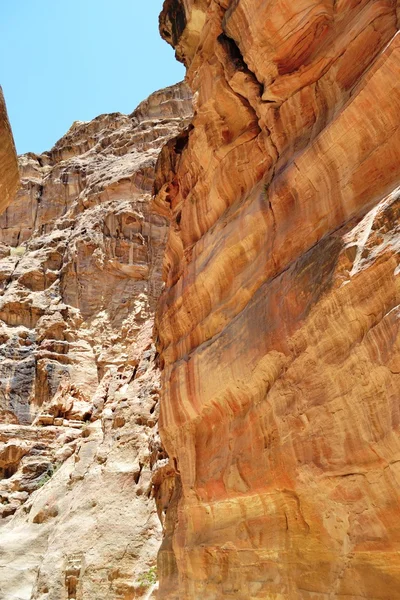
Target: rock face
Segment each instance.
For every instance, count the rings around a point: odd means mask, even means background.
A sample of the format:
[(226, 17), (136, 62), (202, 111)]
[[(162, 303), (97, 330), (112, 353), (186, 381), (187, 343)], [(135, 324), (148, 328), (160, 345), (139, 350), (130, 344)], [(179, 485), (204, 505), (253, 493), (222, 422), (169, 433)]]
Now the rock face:
[(19, 186), (19, 179), (17, 157), (13, 138), (7, 114), (3, 93), (0, 86), (0, 212), (2, 212), (9, 204), (13, 198)]
[(191, 95), (184, 83), (155, 93), (130, 115), (103, 115), (88, 123), (76, 122), (50, 152), (20, 156), (22, 187), (13, 203), (0, 218), (0, 356), (0, 599), (5, 600), (81, 600), (153, 597), (154, 567), (162, 530), (154, 506), (152, 472), (167, 463), (157, 432), (159, 376), (153, 343), (153, 316), (161, 285), (161, 265), (167, 230), (166, 216), (150, 203), (155, 164), (162, 146), (184, 129), (191, 116)]
[(164, 263), (165, 288), (157, 314), (158, 350), (163, 371), (160, 432), (172, 465), (164, 485), (165, 535), (159, 558), (162, 599), (259, 599), (290, 600), (355, 599), (394, 600), (400, 598), (399, 526), (400, 396), (400, 227), (400, 38), (397, 34), (400, 4), (390, 0), (271, 0), (166, 0), (160, 19), (160, 31), (187, 67), (187, 78), (194, 94), (195, 115), (178, 154), (172, 145), (161, 153), (156, 176), (157, 203), (170, 213), (171, 223)]

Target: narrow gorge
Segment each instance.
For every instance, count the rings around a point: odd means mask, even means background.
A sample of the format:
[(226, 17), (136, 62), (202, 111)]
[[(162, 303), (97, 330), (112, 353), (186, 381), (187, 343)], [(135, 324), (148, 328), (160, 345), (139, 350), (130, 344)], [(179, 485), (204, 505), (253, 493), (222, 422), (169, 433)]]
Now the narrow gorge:
[(400, 600), (400, 70), (400, 0), (165, 0), (160, 17), (160, 33), (186, 67), (186, 82), (154, 93), (130, 115), (103, 115), (89, 123), (76, 122), (50, 152), (19, 156), (20, 191), (11, 135), (3, 103), (0, 108), (0, 444), (0, 600), (224, 600)]

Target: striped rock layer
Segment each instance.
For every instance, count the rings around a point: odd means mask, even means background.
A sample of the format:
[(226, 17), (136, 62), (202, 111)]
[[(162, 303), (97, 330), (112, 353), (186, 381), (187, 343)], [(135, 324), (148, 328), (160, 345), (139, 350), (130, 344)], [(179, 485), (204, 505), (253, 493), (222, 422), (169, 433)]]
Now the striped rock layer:
[(162, 599), (179, 600), (261, 599), (266, 600), (395, 600), (400, 598), (400, 332), (400, 189), (400, 69), (399, 2), (391, 0), (165, 0), (159, 30), (187, 67), (187, 78), (194, 95), (195, 115), (179, 146), (162, 151), (156, 176), (157, 201), (172, 219), (164, 262), (165, 289), (157, 313), (158, 350), (162, 367), (161, 434), (173, 466), (166, 505), (165, 537), (159, 557)]

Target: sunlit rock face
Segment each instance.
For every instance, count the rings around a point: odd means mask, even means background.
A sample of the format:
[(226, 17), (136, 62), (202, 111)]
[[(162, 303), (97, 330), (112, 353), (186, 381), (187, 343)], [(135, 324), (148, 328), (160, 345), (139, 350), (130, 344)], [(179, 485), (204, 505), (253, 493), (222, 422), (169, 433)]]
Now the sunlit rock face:
[(9, 122), (3, 93), (0, 86), (0, 213), (9, 205), (15, 194), (19, 185), (19, 179), (17, 157), (13, 138)]
[(392, 600), (400, 598), (399, 550), (400, 416), (399, 256), (400, 246), (400, 38), (397, 34), (400, 4), (387, 0), (338, 1), (166, 0), (160, 19), (160, 31), (187, 67), (187, 77), (194, 93), (195, 114), (178, 156), (174, 147), (162, 152), (156, 176), (157, 200), (169, 211), (172, 222), (164, 262), (165, 289), (157, 313), (158, 349), (162, 366), (161, 435), (171, 459), (168, 488), (164, 495), (165, 536), (159, 557), (162, 599), (218, 600), (223, 598), (291, 600), (356, 599)]
[(88, 400), (94, 393), (106, 370), (125, 366), (130, 346), (142, 324), (152, 314), (161, 286), (160, 265), (166, 231), (166, 220), (150, 207), (155, 162), (162, 145), (178, 132), (189, 110), (188, 92), (183, 84), (154, 94), (129, 116), (120, 114), (101, 115), (89, 123), (76, 122), (52, 150), (41, 155), (25, 154), (19, 160), (23, 186), (12, 204), (0, 217), (1, 271), (0, 323), (1, 341), (0, 409), (13, 412), (23, 425), (31, 422), (64, 382), (79, 386), (79, 401)]
[(76, 122), (52, 150), (41, 155), (27, 154), (19, 158), (23, 188), (0, 218), (0, 593), (1, 600), (125, 600), (136, 597), (154, 597), (154, 565), (162, 534), (153, 498), (152, 473), (167, 462), (157, 434), (159, 377), (153, 341), (153, 314), (162, 283), (161, 268), (168, 223), (164, 213), (150, 203), (155, 167), (161, 147), (185, 128), (191, 115), (191, 95), (184, 83), (154, 93), (130, 115), (102, 115), (88, 123)]

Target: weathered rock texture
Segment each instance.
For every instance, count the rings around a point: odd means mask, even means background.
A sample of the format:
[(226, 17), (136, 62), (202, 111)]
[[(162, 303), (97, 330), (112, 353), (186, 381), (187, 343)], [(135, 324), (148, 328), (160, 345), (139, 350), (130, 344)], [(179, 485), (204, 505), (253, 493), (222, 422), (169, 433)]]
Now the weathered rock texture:
[(164, 542), (159, 557), (162, 599), (361, 600), (394, 600), (400, 598), (400, 410), (399, 262), (400, 240), (400, 70), (399, 3), (392, 0), (167, 0), (159, 22), (162, 35), (175, 46), (178, 58), (186, 63), (188, 81), (194, 93), (195, 115), (179, 156), (173, 147), (162, 152), (156, 178), (157, 203), (169, 210), (172, 221), (164, 264), (166, 288), (157, 312), (158, 348), (163, 369), (160, 432), (171, 462)]
[(183, 83), (153, 94), (130, 115), (103, 115), (88, 123), (76, 122), (52, 150), (41, 155), (28, 154), (20, 157), (22, 188), (8, 210), (0, 218), (1, 257), (0, 262), (0, 518), (0, 600), (74, 600), (150, 598), (154, 567), (161, 531), (153, 499), (152, 471), (167, 462), (157, 435), (159, 376), (152, 339), (154, 309), (161, 287), (161, 264), (167, 229), (165, 216), (150, 207), (155, 163), (162, 146), (184, 128), (191, 114), (190, 92)]
[(0, 213), (7, 207), (13, 198), (19, 186), (18, 162), (13, 138), (7, 114), (3, 93), (0, 86)]

